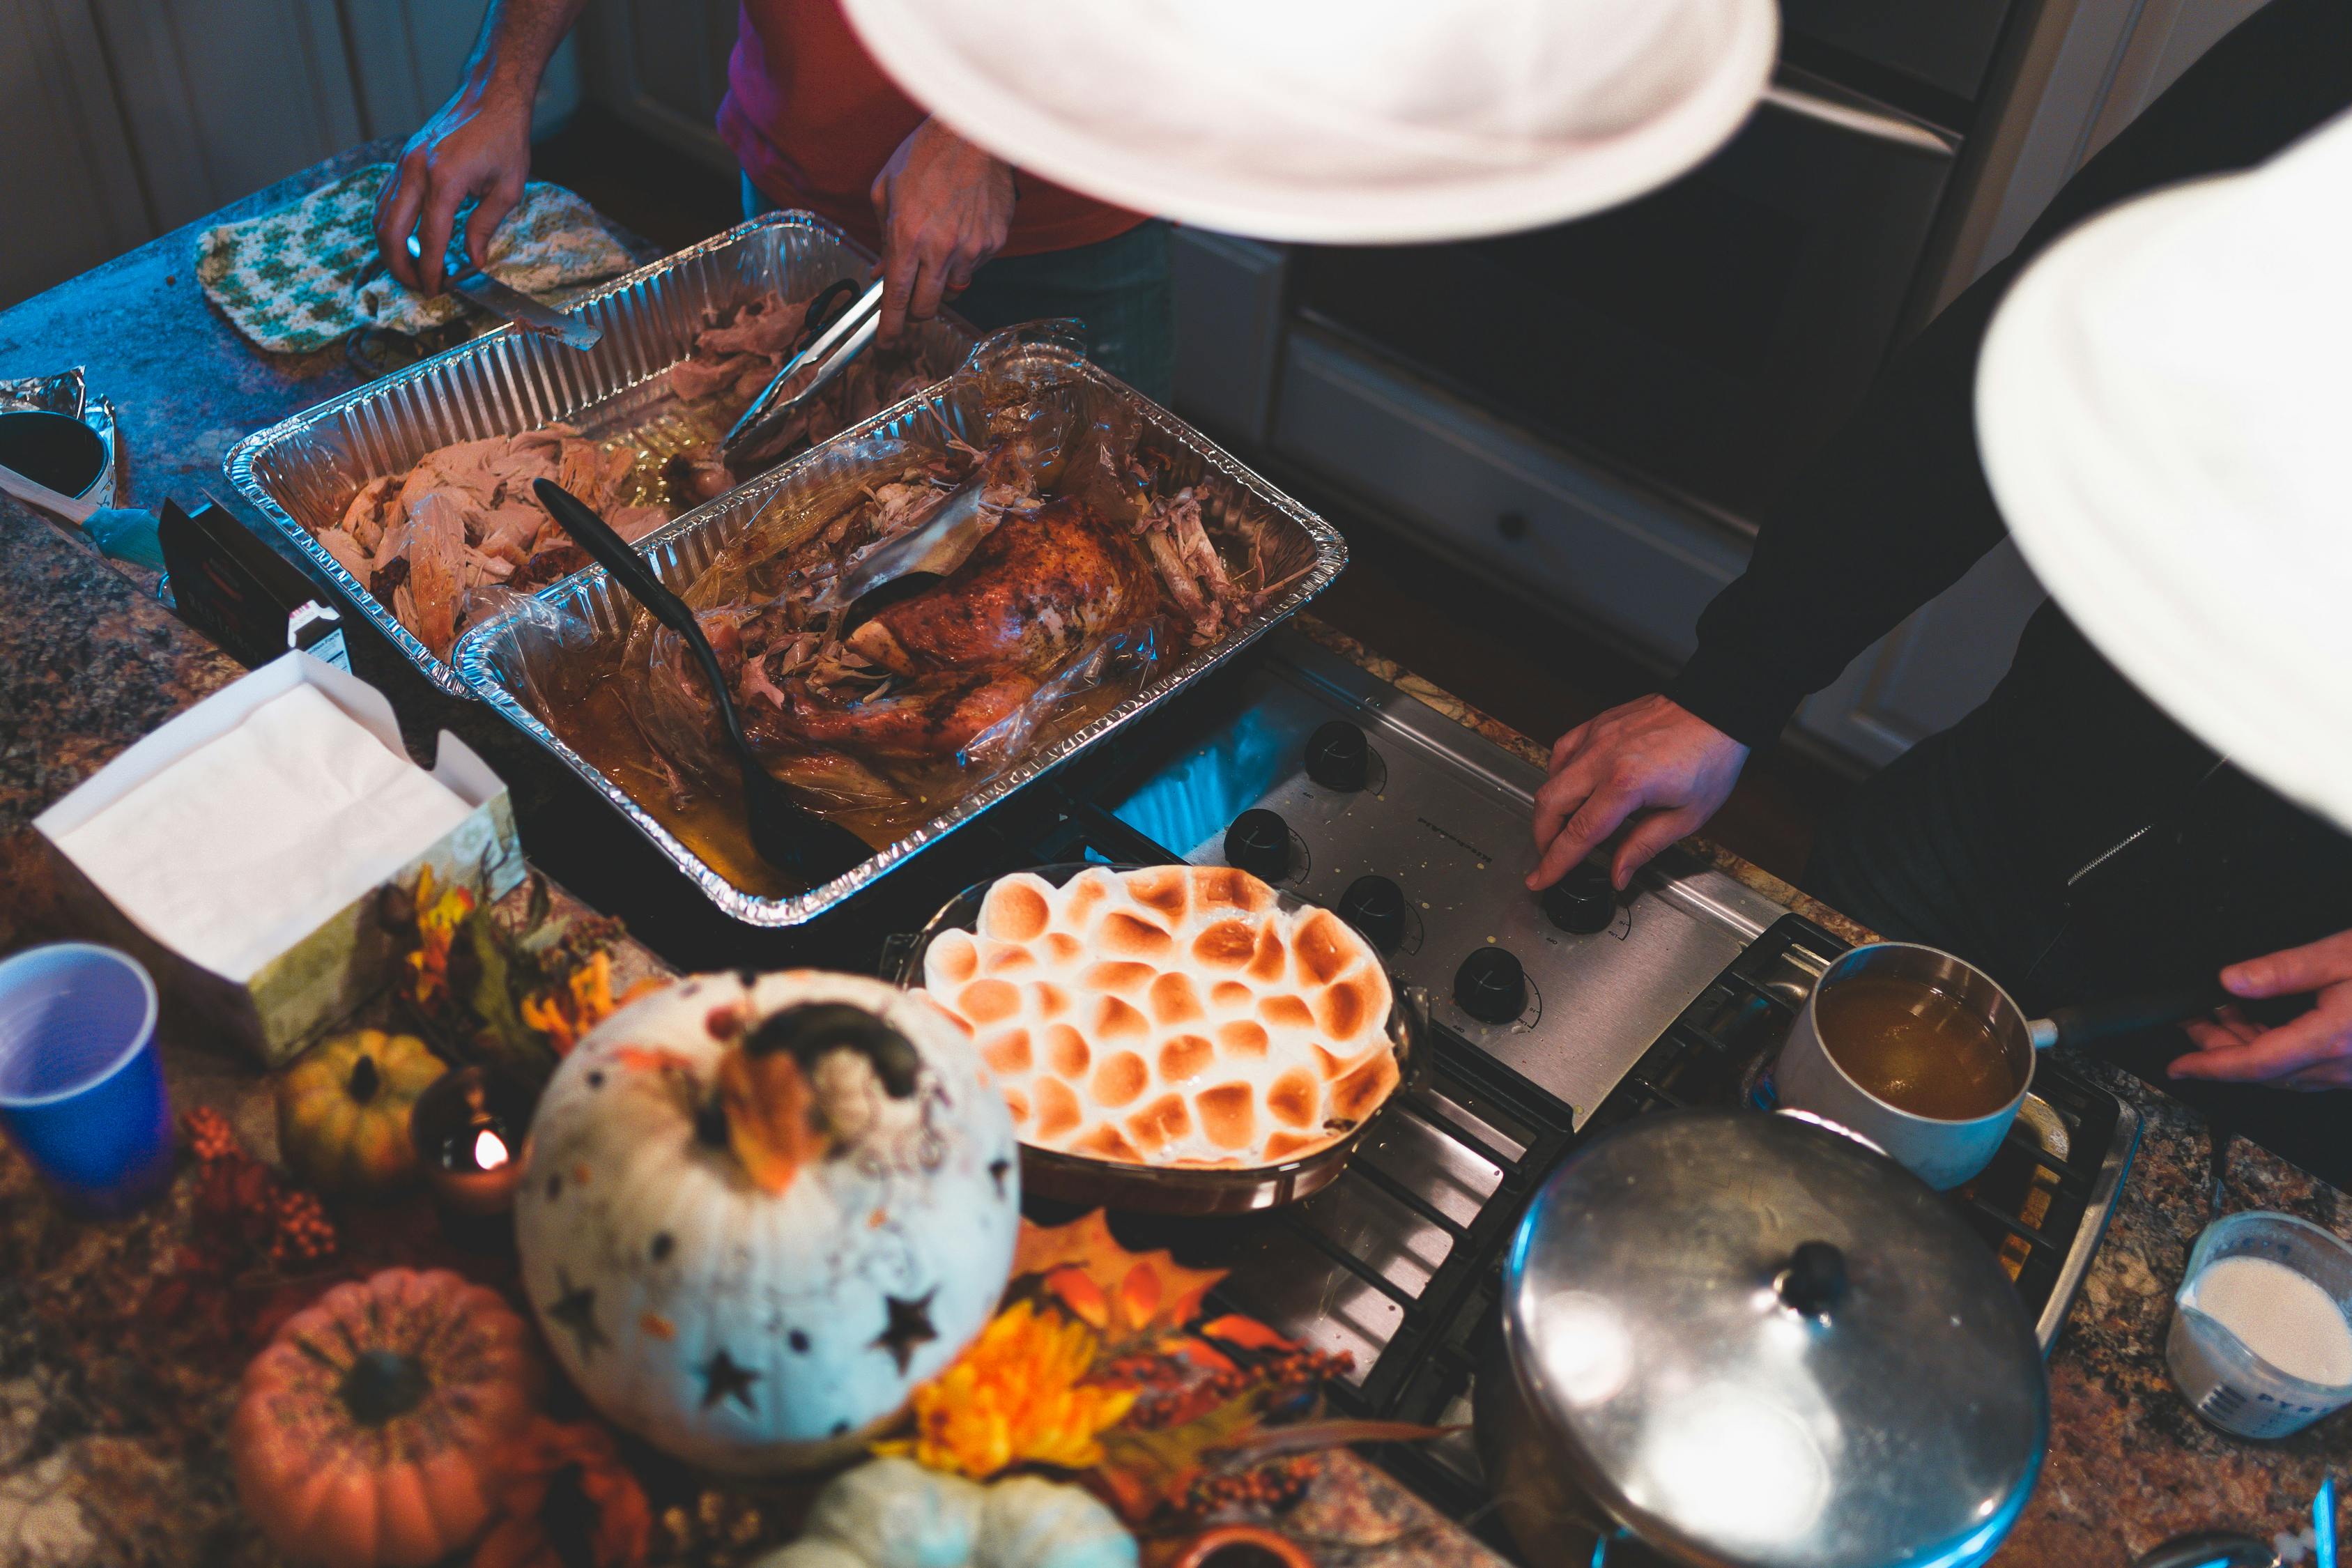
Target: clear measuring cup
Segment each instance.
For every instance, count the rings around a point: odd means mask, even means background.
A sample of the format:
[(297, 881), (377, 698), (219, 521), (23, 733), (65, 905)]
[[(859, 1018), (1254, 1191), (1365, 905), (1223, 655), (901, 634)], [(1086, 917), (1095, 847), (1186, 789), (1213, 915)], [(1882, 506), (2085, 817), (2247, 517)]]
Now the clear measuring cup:
[[(2284, 1214), (2247, 1211), (2209, 1225), (2196, 1242), (2179, 1291), (2166, 1352), (2171, 1375), (2181, 1394), (2202, 1418), (2225, 1431), (2245, 1437), (2270, 1438), (2290, 1435), (2352, 1401), (2352, 1370), (2340, 1384), (2314, 1382), (2269, 1363), (2231, 1327), (2198, 1304), (2199, 1287), (2214, 1265), (2239, 1257), (2281, 1265), (2316, 1285), (2334, 1305), (2352, 1339), (2352, 1247), (2316, 1226)], [(2284, 1313), (2294, 1303), (2282, 1300), (2278, 1309)]]

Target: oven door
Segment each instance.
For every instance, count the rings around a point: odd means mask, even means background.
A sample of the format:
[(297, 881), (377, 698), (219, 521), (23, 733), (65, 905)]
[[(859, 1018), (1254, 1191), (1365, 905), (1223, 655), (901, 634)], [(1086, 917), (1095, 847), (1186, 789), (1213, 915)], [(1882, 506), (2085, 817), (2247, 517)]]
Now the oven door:
[(1933, 127), (1788, 68), (1743, 132), (1696, 173), (1628, 206), (1553, 228), (1476, 242), (1409, 247), (1302, 249), (1294, 256), (1295, 306), (1307, 321), (1407, 367), (1551, 443), (1738, 516), (1748, 516), (1853, 407), (1886, 354), (1950, 175), (1957, 142)]

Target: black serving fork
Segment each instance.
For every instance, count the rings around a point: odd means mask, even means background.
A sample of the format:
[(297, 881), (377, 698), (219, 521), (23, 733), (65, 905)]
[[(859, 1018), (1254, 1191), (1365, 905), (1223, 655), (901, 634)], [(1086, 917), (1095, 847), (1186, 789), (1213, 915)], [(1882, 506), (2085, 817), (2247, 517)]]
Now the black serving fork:
[(751, 745), (715, 653), (688, 606), (662, 584), (649, 564), (589, 507), (552, 480), (539, 479), (533, 488), (541, 502), (562, 527), (660, 623), (679, 636), (693, 653), (705, 674), (742, 776), (749, 836), (755, 849), (767, 863), (814, 887), (872, 858), (873, 849), (848, 830), (809, 811), (766, 768)]

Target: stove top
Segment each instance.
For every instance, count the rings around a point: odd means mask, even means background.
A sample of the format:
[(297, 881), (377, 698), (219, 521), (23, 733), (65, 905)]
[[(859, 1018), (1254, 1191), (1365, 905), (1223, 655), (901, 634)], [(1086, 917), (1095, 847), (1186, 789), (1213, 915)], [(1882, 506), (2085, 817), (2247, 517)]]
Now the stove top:
[[(1423, 1422), (1467, 1422), (1470, 1374), (1496, 1320), (1502, 1252), (1528, 1195), (1580, 1137), (1663, 1106), (1770, 1102), (1769, 1065), (1814, 977), (1846, 944), (1721, 872), (1670, 849), (1620, 896), (1591, 868), (1540, 900), (1522, 886), (1538, 769), (1296, 633), (1282, 633), (1110, 747), (1029, 786), (814, 926), (783, 933), (716, 929), (696, 896), (656, 904), (657, 878), (598, 897), (676, 963), (873, 965), (963, 888), (1023, 867), (1066, 861), (1234, 863), (1341, 911), (1382, 947), (1397, 977), (1432, 994), (1431, 1067), (1418, 1089), (1394, 1101), (1334, 1184), (1307, 1202), (1241, 1220), (1113, 1219), (1129, 1246), (1171, 1246), (1187, 1264), (1230, 1268), (1225, 1300), (1319, 1350), (1351, 1353), (1354, 1370), (1334, 1399), (1353, 1413)], [(2050, 1347), (2098, 1244), (2137, 1141), (2138, 1117), (2119, 1100), (2044, 1060), (2020, 1121), (1987, 1173), (1952, 1199), (2004, 1263)], [(1458, 1517), (1477, 1511), (1485, 1493), (1468, 1436), (1381, 1453), (1383, 1464)], [(1041, 1222), (1070, 1215), (1033, 1201)]]
[[(1336, 1399), (1354, 1413), (1446, 1425), (1468, 1421), (1470, 1378), (1496, 1320), (1502, 1254), (1528, 1196), (1578, 1139), (1656, 1109), (1695, 1104), (1771, 1105), (1770, 1065), (1816, 975), (1848, 944), (1720, 872), (1670, 850), (1619, 896), (1595, 869), (1545, 900), (1522, 887), (1537, 769), (1341, 658), (1287, 637), (1207, 702), (1158, 731), (1158, 743), (1089, 793), (1078, 814), (1095, 822), (1075, 847), (1118, 860), (1159, 846), (1196, 862), (1241, 864), (1349, 916), (1383, 947), (1400, 980), (1429, 989), (1437, 1027), (1426, 1079), (1385, 1115), (1334, 1185), (1302, 1205), (1241, 1220), (1117, 1220), (1131, 1245), (1171, 1246), (1186, 1263), (1230, 1268), (1223, 1297), (1318, 1350), (1351, 1353), (1355, 1369)], [(2138, 1115), (2111, 1094), (2045, 1061), (2017, 1126), (1987, 1173), (1951, 1198), (2011, 1275), (2048, 1350), (2096, 1248), (2137, 1138)], [(1444, 1443), (1389, 1450), (1382, 1462), (1458, 1517), (1477, 1510), (1485, 1493), (1466, 1432)]]

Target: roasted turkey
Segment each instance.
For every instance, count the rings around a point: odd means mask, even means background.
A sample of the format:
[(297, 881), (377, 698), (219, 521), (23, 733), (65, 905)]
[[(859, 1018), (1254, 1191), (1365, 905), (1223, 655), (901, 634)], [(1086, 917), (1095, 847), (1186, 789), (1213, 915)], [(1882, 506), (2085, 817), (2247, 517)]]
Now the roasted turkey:
[[(1051, 361), (1010, 334), (1003, 354), (974, 353), (971, 400), (940, 435), (919, 425), (870, 438), (853, 465), (838, 457), (799, 493), (751, 519), (682, 595), (708, 635), (749, 737), (779, 779), (804, 790), (810, 802), (887, 832), (935, 815), (1108, 695), (1130, 691), (1189, 649), (1212, 645), (1281, 594), (1313, 561), (1243, 489), (1147, 439), (1140, 419), (1075, 398)], [(705, 675), (675, 635), (640, 616), (620, 654), (617, 696), (679, 814), (705, 784), (722, 789), (728, 767)], [(987, 530), (953, 570), (919, 588), (910, 580), (852, 613), (842, 581), (875, 550), (975, 497)]]

